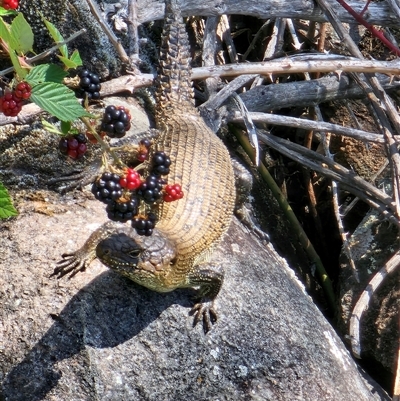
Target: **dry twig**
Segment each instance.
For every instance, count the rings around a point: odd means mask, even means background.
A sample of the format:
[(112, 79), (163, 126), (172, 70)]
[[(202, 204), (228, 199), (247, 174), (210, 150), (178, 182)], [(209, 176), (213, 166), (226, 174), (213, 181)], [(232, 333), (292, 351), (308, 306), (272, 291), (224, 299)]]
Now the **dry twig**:
[(352, 312), (349, 331), (350, 335), (352, 350), (353, 354), (358, 358), (361, 358), (360, 329), (360, 323), (363, 312), (367, 309), (372, 296), (382, 283), (387, 276), (394, 271), (400, 264), (400, 252), (397, 252), (374, 276), (361, 295)]

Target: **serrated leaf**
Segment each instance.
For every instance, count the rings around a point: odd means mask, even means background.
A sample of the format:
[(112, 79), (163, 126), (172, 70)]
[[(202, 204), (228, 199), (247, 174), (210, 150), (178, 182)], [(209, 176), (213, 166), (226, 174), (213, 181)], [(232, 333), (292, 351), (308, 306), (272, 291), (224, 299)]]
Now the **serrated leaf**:
[(40, 83), (47, 82), (51, 82), (62, 83), (63, 79), (69, 74), (62, 69), (62, 68), (56, 65), (52, 64), (44, 64), (33, 67), (25, 78), (26, 81), (33, 87)]
[(28, 73), (28, 69), (22, 67), (21, 65), (18, 57), (14, 50), (10, 49), (9, 51), (9, 55), (15, 71), (18, 77), (22, 80), (25, 78)]
[(79, 66), (70, 59), (62, 56), (58, 56), (58, 57), (68, 69), (71, 68), (77, 68), (75, 67)]
[(33, 45), (34, 37), (32, 30), (29, 24), (22, 13), (19, 13), (13, 20), (11, 24), (10, 34), (11, 33), (10, 47), (17, 51), (18, 54), (24, 54), (32, 49)]
[(64, 85), (58, 83), (48, 82), (37, 84), (32, 90), (30, 100), (35, 103), (44, 110), (48, 112), (62, 121), (73, 121), (80, 117), (86, 116), (90, 117), (91, 116), (78, 102), (73, 91), (69, 89)]
[(16, 216), (18, 213), (14, 206), (13, 205), (10, 197), (7, 190), (3, 185), (4, 184), (0, 183), (0, 219), (4, 219), (12, 216)]
[(71, 55), (70, 57), (70, 61), (74, 62), (76, 66), (82, 66), (83, 64), (83, 62), (80, 55), (79, 51), (76, 48)]
[(10, 29), (9, 25), (1, 18), (0, 19), (0, 38), (2, 38), (8, 45), (9, 43), (11, 38)]
[[(56, 27), (49, 21), (44, 17), (42, 15), (42, 19), (46, 26), (51, 36), (56, 43), (59, 43), (64, 41), (63, 37)], [(63, 44), (59, 49), (63, 57), (68, 58), (68, 50), (67, 45)]]

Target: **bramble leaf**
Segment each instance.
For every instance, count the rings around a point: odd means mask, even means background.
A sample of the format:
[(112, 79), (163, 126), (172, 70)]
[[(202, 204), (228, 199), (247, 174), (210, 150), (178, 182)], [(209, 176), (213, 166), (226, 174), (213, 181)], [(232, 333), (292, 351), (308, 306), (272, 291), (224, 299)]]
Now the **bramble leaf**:
[(79, 53), (78, 50), (75, 49), (72, 54), (70, 58), (67, 58), (62, 56), (58, 56), (59, 58), (64, 64), (67, 68), (77, 68), (77, 67), (82, 65), (83, 63)]
[(58, 57), (68, 69), (71, 68), (75, 68), (78, 66), (75, 63), (68, 58), (62, 56), (58, 56)]
[(57, 83), (49, 82), (45, 82), (39, 84), (32, 88), (30, 100), (35, 103), (43, 109), (62, 121), (71, 121), (84, 116), (91, 116), (79, 103), (75, 96), (74, 92), (69, 89), (64, 85)]
[[(63, 37), (56, 27), (49, 21), (46, 18), (42, 16), (42, 19), (46, 26), (51, 36), (56, 43), (59, 43), (64, 41)], [(68, 58), (68, 49), (66, 43), (59, 48), (59, 49), (63, 57)]]
[(10, 28), (9, 24), (7, 24), (0, 16), (0, 38), (4, 40), (7, 44), (9, 44), (11, 37)]
[(63, 134), (68, 134), (71, 129), (72, 123), (71, 125), (71, 121), (61, 121), (61, 130)]
[(71, 55), (70, 57), (70, 61), (75, 63), (76, 66), (82, 66), (83, 64), (81, 57), (78, 50), (76, 48)]
[(9, 44), (11, 48), (15, 50), (19, 54), (23, 54), (31, 50), (33, 46), (34, 36), (31, 28), (29, 24), (24, 17), (22, 13), (20, 13), (12, 20), (10, 32), (11, 36)]
[(20, 61), (17, 55), (13, 49), (9, 49), (9, 55), (14, 68), (16, 73), (19, 77), (20, 79), (24, 79), (28, 73), (28, 69), (22, 67), (20, 63)]
[(13, 10), (7, 10), (2, 7), (0, 7), (0, 16), (6, 16), (17, 15), (17, 12)]
[(69, 74), (58, 66), (53, 64), (44, 64), (33, 67), (25, 78), (26, 81), (33, 87), (40, 83), (47, 82), (51, 82), (62, 83), (63, 79)]
[(47, 121), (43, 119), (41, 119), (41, 122), (45, 130), (52, 133), (62, 136), (63, 134), (63, 132), (61, 131), (55, 126)]
[(13, 205), (10, 197), (7, 190), (0, 181), (0, 219), (4, 219), (12, 216), (16, 216), (18, 213), (14, 206)]

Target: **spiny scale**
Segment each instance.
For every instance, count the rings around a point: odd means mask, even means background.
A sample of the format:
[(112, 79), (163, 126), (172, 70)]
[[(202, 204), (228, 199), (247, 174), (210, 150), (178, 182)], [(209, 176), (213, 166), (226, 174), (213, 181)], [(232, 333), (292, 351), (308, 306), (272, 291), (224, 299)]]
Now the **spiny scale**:
[(175, 105), (181, 102), (192, 105), (193, 91), (190, 77), (191, 73), (189, 47), (188, 38), (185, 26), (182, 22), (180, 10), (176, 6), (174, 1), (166, 0), (166, 11), (160, 51), (158, 73), (156, 84), (157, 88), (156, 95), (157, 108), (156, 115), (159, 124)]

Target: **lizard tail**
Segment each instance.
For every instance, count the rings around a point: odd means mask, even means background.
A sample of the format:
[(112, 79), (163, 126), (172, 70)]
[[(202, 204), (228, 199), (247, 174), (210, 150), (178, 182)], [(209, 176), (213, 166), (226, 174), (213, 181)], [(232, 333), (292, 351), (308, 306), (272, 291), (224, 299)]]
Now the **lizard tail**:
[(160, 62), (158, 68), (158, 75), (156, 81), (156, 85), (157, 89), (156, 94), (157, 100), (160, 110), (168, 109), (171, 103), (193, 103), (193, 90), (190, 77), (191, 73), (188, 37), (185, 26), (183, 22), (180, 10), (176, 3), (176, 0), (166, 0), (165, 11), (165, 18), (160, 51)]

